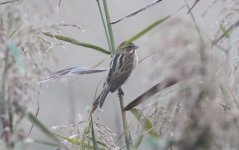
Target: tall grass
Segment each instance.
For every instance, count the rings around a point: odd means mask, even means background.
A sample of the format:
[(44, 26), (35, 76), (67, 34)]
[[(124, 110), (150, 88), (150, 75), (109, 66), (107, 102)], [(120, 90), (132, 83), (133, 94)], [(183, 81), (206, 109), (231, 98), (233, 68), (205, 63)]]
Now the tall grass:
[[(1, 135), (0, 144), (0, 149), (31, 149), (31, 143), (39, 143), (53, 149), (92, 149), (96, 150), (107, 149), (117, 150), (124, 149), (130, 150), (135, 149), (190, 150), (238, 149), (239, 130), (238, 125), (239, 110), (238, 97), (238, 38), (237, 34), (239, 21), (238, 14), (239, 3), (235, 0), (225, 1), (215, 0), (204, 9), (203, 17), (207, 17), (219, 4), (225, 5), (219, 14), (220, 18), (213, 33), (209, 34), (201, 26), (200, 18), (193, 13), (199, 9), (201, 1), (195, 1), (190, 4), (185, 0), (183, 9), (175, 10), (175, 12), (158, 19), (143, 28), (128, 39), (123, 40), (127, 42), (134, 42), (147, 34), (149, 50), (152, 55), (146, 57), (151, 63), (147, 68), (150, 72), (147, 81), (153, 86), (137, 96), (130, 104), (126, 105), (122, 95), (118, 96), (121, 113), (120, 125), (123, 130), (122, 135), (115, 135), (100, 118), (100, 110), (93, 113), (89, 108), (88, 115), (84, 121), (67, 125), (64, 130), (70, 134), (64, 134), (57, 131), (62, 126), (57, 126), (53, 130), (46, 126), (44, 122), (38, 119), (36, 110), (31, 110), (32, 105), (38, 97), (39, 85), (54, 79), (71, 75), (88, 74), (106, 71), (106, 69), (75, 67), (69, 68), (53, 73), (47, 78), (42, 81), (42, 77), (49, 73), (49, 66), (47, 62), (51, 61), (49, 50), (55, 42), (60, 41), (87, 48), (99, 53), (113, 56), (117, 48), (114, 40), (117, 36), (114, 31), (114, 24), (123, 20), (127, 23), (127, 19), (141, 13), (145, 10), (150, 11), (150, 7), (159, 4), (164, 5), (159, 1), (155, 1), (113, 23), (111, 19), (111, 8), (107, 0), (96, 0), (95, 2), (98, 7), (108, 48), (103, 48), (97, 44), (85, 42), (71, 37), (58, 32), (61, 25), (71, 29), (77, 25), (63, 24), (38, 26), (34, 24), (27, 24), (22, 12), (23, 1), (5, 1), (0, 3), (0, 75), (1, 84), (0, 89), (0, 116), (1, 124), (0, 131)], [(31, 131), (25, 131), (18, 125), (23, 121), (29, 121), (43, 133), (54, 141), (52, 142), (34, 139), (26, 133)], [(58, 1), (59, 10), (64, 5), (65, 1)], [(124, 139), (123, 144), (119, 144), (115, 137)], [(129, 124), (133, 117), (135, 122)], [(40, 15), (37, 11), (35, 7), (36, 15)], [(151, 83), (157, 80), (157, 84)]]

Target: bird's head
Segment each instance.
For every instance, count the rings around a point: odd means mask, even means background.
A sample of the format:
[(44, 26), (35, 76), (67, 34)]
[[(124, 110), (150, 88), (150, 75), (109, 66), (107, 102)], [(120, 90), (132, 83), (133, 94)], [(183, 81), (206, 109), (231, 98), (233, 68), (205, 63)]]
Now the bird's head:
[(122, 42), (117, 49), (117, 53), (133, 53), (136, 48), (137, 50), (138, 46), (137, 46), (133, 43)]

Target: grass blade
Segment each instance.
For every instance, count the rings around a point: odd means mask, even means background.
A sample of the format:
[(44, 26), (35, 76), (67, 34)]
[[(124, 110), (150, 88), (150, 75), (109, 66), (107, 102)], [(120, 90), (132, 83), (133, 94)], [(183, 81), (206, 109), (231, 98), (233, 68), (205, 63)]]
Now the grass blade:
[(73, 137), (75, 136), (67, 137), (66, 136), (55, 133), (54, 132), (55, 135), (62, 138), (66, 141), (76, 145), (80, 145), (83, 143), (76, 138)]
[(114, 53), (115, 51), (115, 45), (113, 32), (112, 27), (110, 22), (110, 18), (107, 4), (106, 0), (103, 0), (103, 4), (105, 13), (106, 21), (108, 29), (109, 36), (110, 38), (111, 48), (111, 52)]
[(159, 84), (154, 85), (153, 87), (146, 91), (134, 100), (127, 105), (124, 109), (124, 111), (126, 111), (130, 110), (135, 107), (142, 103), (152, 96), (166, 88), (176, 84), (177, 82), (178, 84), (178, 80), (174, 78), (168, 78), (163, 81), (158, 83)]
[(191, 13), (192, 10), (197, 4), (200, 0), (196, 0), (191, 7), (191, 9), (190, 7), (188, 11), (187, 14)]
[(95, 136), (94, 127), (92, 119), (92, 115), (91, 117), (91, 129), (92, 137), (92, 141), (94, 149), (94, 150), (98, 150), (97, 142)]
[(157, 0), (155, 1), (150, 3), (142, 8), (141, 8), (138, 10), (128, 15), (117, 20), (113, 22), (111, 22), (111, 24), (115, 24), (127, 18), (129, 18), (136, 15), (141, 12), (153, 6), (162, 1), (163, 0)]
[(57, 147), (58, 145), (57, 144), (46, 141), (38, 140), (33, 140), (33, 142), (46, 145), (53, 147)]
[(90, 74), (102, 72), (107, 71), (107, 69), (93, 69), (85, 67), (71, 67), (73, 68), (69, 68), (58, 71), (54, 73), (45, 79), (37, 82), (37, 84), (39, 84), (47, 82), (51, 80), (64, 77), (72, 75)]
[(53, 133), (38, 120), (39, 119), (35, 117), (32, 113), (28, 113), (28, 117), (27, 115), (29, 121), (39, 128), (39, 129), (49, 137), (55, 141), (55, 142), (59, 143), (60, 146), (67, 150), (69, 150), (65, 145), (61, 144), (61, 140), (60, 142)]
[(99, 0), (95, 0), (97, 1), (98, 8), (101, 16), (101, 18), (103, 25), (105, 33), (106, 39), (107, 37), (107, 41), (109, 48), (110, 49), (111, 49), (111, 45), (108, 29), (108, 27), (104, 16), (102, 10)]
[(6, 4), (19, 1), (20, 0), (11, 0), (9, 1), (1, 2), (0, 5)]
[(239, 19), (236, 23), (232, 24), (229, 28), (222, 30), (223, 32), (223, 34), (218, 38), (213, 41), (212, 45), (216, 45), (219, 41), (225, 37), (228, 37), (230, 35), (230, 31), (231, 32), (239, 26)]
[(127, 43), (129, 43), (133, 42), (138, 39), (145, 34), (157, 26), (165, 21), (172, 16), (170, 15), (168, 16), (167, 16), (153, 23), (141, 31), (136, 34), (127, 41)]
[(159, 137), (159, 134), (154, 130), (153, 125), (150, 120), (150, 119), (145, 116), (144, 115), (139, 109), (134, 108), (130, 110), (130, 111), (142, 126), (143, 127), (145, 131), (147, 131), (148, 134), (154, 137)]
[[(62, 142), (65, 143), (67, 142), (72, 143), (72, 144), (82, 146), (83, 144), (85, 148), (89, 149), (93, 149), (95, 150), (93, 146), (91, 144), (84, 142), (86, 141), (81, 141), (77, 138), (75, 137), (78, 135), (74, 135), (69, 137), (55, 133), (55, 135), (59, 137), (64, 139), (65, 141)], [(99, 141), (95, 140), (95, 142), (103, 147), (107, 148), (105, 147), (107, 146), (103, 143)], [(88, 139), (93, 140), (92, 138), (88, 137), (87, 137)], [(96, 148), (101, 149), (103, 148), (99, 148), (98, 147)]]
[(53, 38), (55, 38), (62, 41), (68, 42), (72, 44), (77, 45), (88, 48), (93, 49), (98, 51), (109, 55), (110, 53), (111, 55), (111, 52), (106, 50), (105, 49), (98, 46), (83, 42), (77, 40), (72, 38), (61, 35), (55, 35), (48, 32), (46, 32), (42, 33), (46, 36)]
[(133, 149), (136, 150), (138, 149), (142, 142), (144, 137), (144, 135), (143, 135), (139, 137), (133, 146)]

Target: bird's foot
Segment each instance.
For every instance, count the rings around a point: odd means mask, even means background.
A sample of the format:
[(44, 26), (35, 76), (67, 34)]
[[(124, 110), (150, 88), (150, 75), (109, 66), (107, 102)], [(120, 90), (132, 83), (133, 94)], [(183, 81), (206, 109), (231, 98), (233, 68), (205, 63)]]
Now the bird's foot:
[(118, 89), (118, 96), (124, 96), (124, 93), (121, 87)]

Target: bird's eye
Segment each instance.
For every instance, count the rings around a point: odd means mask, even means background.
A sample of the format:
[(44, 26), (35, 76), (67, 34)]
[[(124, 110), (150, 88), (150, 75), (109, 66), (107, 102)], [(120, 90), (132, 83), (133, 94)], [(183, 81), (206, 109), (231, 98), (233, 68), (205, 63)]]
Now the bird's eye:
[(129, 51), (135, 48), (134, 47), (133, 45), (129, 45), (127, 48)]
[(129, 52), (134, 49), (133, 48), (132, 46), (128, 46), (127, 48), (126, 46), (126, 51)]
[(130, 44), (127, 48), (131, 50), (136, 49), (139, 47), (133, 44), (131, 46)]

